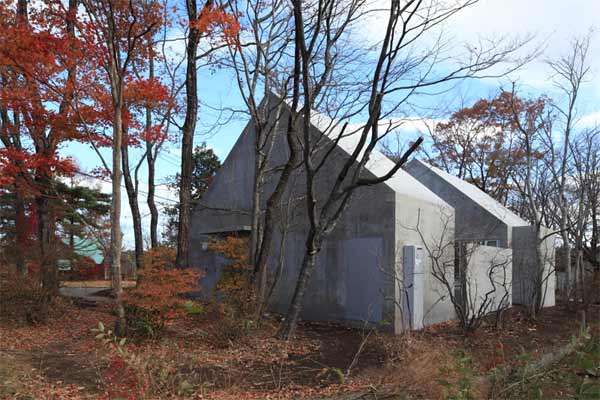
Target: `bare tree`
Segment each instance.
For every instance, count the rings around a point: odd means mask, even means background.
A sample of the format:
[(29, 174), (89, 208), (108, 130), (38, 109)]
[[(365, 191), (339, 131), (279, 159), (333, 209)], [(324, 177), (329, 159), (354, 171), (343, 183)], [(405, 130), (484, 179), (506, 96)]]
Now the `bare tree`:
[[(573, 171), (569, 176), (569, 182), (565, 195), (568, 199), (572, 212), (569, 216), (569, 224), (575, 252), (575, 263), (573, 267), (573, 294), (576, 301), (580, 300), (585, 304), (590, 300), (586, 291), (586, 278), (590, 273), (598, 274), (596, 262), (598, 241), (598, 199), (600, 192), (600, 131), (596, 128), (584, 130), (576, 135), (570, 145), (570, 152), (572, 152), (572, 165)], [(593, 265), (590, 272), (585, 269), (586, 261)], [(593, 289), (598, 290), (593, 285)], [(588, 293), (593, 297), (593, 293)]]
[[(186, 8), (188, 24), (186, 36), (186, 47), (185, 104), (185, 119), (180, 131), (182, 135), (180, 185), (179, 192), (180, 203), (178, 229), (176, 265), (180, 268), (187, 267), (189, 263), (189, 227), (191, 222), (192, 204), (192, 196), (191, 192), (192, 186), (194, 136), (198, 114), (199, 103), (198, 96), (197, 72), (200, 67), (199, 60), (207, 58), (217, 50), (230, 45), (236, 45), (231, 37), (239, 29), (239, 25), (232, 20), (232, 16), (228, 16), (221, 12), (224, 8), (212, 0), (207, 0), (199, 10), (197, 0), (186, 0)], [(215, 43), (207, 40), (208, 49), (198, 52), (201, 40), (212, 37), (214, 25), (221, 25), (224, 40)], [(214, 10), (219, 10), (215, 15)]]
[[(254, 176), (252, 201), (250, 253), (249, 259), (254, 268), (254, 277), (256, 289), (256, 315), (261, 316), (269, 296), (267, 278), (267, 268), (261, 268), (258, 262), (264, 230), (272, 230), (263, 223), (264, 203), (264, 187), (267, 175), (270, 171), (268, 162), (272, 151), (276, 133), (281, 127), (281, 121), (290, 73), (290, 66), (286, 64), (286, 53), (291, 43), (292, 32), (290, 11), (287, 3), (280, 0), (256, 1), (245, 4), (230, 1), (229, 6), (232, 12), (245, 20), (248, 26), (247, 35), (238, 34), (237, 40), (240, 46), (229, 47), (229, 58), (224, 61), (234, 72), (237, 79), (238, 88), (246, 107), (245, 113), (249, 116), (254, 129)], [(273, 96), (274, 91), (280, 96)]]
[[(554, 83), (563, 97), (551, 103), (557, 115), (552, 130), (543, 130), (546, 134), (544, 138), (549, 170), (553, 173), (558, 198), (556, 202), (559, 213), (558, 225), (562, 239), (566, 265), (567, 287), (568, 292), (572, 294), (575, 282), (574, 273), (571, 261), (571, 243), (569, 235), (569, 217), (571, 209), (567, 196), (567, 189), (571, 154), (570, 145), (577, 120), (577, 105), (581, 86), (585, 81), (590, 70), (588, 52), (591, 36), (573, 39), (570, 54), (548, 63), (554, 74)], [(556, 144), (555, 135), (560, 131), (560, 144)]]
[[(198, 112), (197, 71), (197, 50), (201, 37), (201, 33), (198, 26), (193, 24), (199, 17), (197, 0), (186, 0), (187, 17), (190, 25), (187, 37), (186, 50), (186, 77), (185, 81), (186, 103), (186, 111), (185, 120), (182, 129), (182, 145), (180, 195), (180, 202), (178, 232), (176, 265), (180, 268), (188, 267), (189, 241), (189, 225), (191, 221), (191, 184), (193, 165), (193, 140)], [(207, 9), (213, 4), (210, 0), (206, 4)]]
[(534, 228), (536, 238), (534, 275), (526, 279), (533, 279), (529, 311), (531, 316), (535, 317), (542, 310), (547, 288), (546, 282), (553, 276), (554, 271), (547, 268), (547, 263), (554, 260), (549, 260), (543, 247), (547, 238), (556, 232), (548, 233), (544, 226), (551, 226), (553, 211), (553, 194), (556, 189), (556, 182), (547, 165), (544, 143), (544, 139), (550, 136), (553, 129), (555, 116), (548, 104), (548, 99), (544, 97), (533, 100), (524, 100), (517, 97), (515, 87), (513, 83), (510, 106), (513, 113), (513, 120), (518, 133), (517, 143), (524, 151), (524, 165), (513, 173), (513, 181), (525, 204), (527, 218)]

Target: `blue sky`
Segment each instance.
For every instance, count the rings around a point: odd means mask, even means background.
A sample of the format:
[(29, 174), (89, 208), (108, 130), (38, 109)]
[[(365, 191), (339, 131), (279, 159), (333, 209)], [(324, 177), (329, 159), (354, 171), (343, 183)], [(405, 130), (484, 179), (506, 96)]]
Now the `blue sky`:
[[(575, 36), (585, 34), (590, 29), (596, 29), (590, 49), (590, 78), (583, 89), (579, 105), (579, 114), (582, 124), (600, 123), (600, 1), (590, 0), (483, 0), (453, 17), (444, 28), (445, 33), (453, 38), (458, 45), (466, 42), (473, 43), (479, 37), (488, 37), (508, 34), (517, 36), (535, 33), (537, 42), (543, 42), (545, 47), (543, 55), (523, 69), (502, 80), (488, 80), (464, 82), (443, 95), (433, 96), (421, 100), (421, 104), (435, 108), (441, 106), (451, 109), (459, 108), (462, 101), (468, 104), (479, 98), (493, 95), (501, 87), (510, 88), (511, 82), (516, 81), (523, 93), (533, 96), (543, 94), (556, 95), (556, 90), (552, 83), (550, 71), (544, 61), (566, 54), (569, 49), (569, 40)], [(199, 76), (199, 94), (202, 104), (195, 137), (196, 144), (206, 142), (223, 161), (246, 123), (240, 119), (231, 121), (223, 126), (214, 126), (219, 113), (214, 110), (223, 107), (243, 108), (236, 82), (227, 70), (211, 71), (200, 71)], [(162, 184), (167, 176), (176, 174), (179, 167), (179, 143), (171, 143), (163, 152), (157, 163), (157, 183)], [(72, 156), (86, 172), (100, 165), (99, 157), (86, 144), (74, 143), (62, 148), (63, 154)], [(122, 225), (125, 245), (130, 248), (133, 244), (132, 222), (126, 195), (123, 190), (123, 216)], [(148, 210), (145, 204), (145, 181), (147, 174), (144, 166), (141, 171), (141, 195), (139, 199), (145, 233), (149, 223)], [(178, 195), (163, 185), (157, 188), (157, 201), (162, 205), (170, 204)], [(377, 30), (384, 24), (370, 23), (364, 26), (364, 37), (376, 38), (381, 33)], [(110, 191), (110, 184), (82, 178), (85, 184), (99, 187), (106, 192)], [(412, 135), (419, 123), (409, 125), (401, 134)], [(132, 160), (142, 155), (134, 150)], [(414, 118), (426, 116), (416, 114)]]

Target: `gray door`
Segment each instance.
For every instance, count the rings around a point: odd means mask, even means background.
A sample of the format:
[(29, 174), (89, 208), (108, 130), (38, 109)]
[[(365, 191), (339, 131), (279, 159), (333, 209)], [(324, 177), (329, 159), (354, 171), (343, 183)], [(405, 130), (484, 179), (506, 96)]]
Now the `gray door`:
[(370, 237), (345, 240), (342, 247), (345, 272), (345, 282), (346, 286), (345, 295), (345, 318), (351, 320), (376, 322), (382, 320), (383, 298), (383, 239), (379, 237)]

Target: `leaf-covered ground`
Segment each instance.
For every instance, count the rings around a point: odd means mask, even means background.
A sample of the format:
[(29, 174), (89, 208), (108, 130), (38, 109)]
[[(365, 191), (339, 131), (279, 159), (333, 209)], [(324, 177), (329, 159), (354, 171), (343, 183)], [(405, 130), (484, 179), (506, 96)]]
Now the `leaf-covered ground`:
[[(273, 339), (278, 324), (270, 320), (234, 341), (220, 341), (220, 320), (209, 315), (192, 316), (173, 322), (162, 339), (127, 342), (124, 347), (133, 360), (146, 371), (144, 390), (127, 382), (129, 369), (115, 362), (116, 349), (96, 339), (91, 331), (100, 321), (109, 328), (113, 320), (108, 304), (85, 309), (69, 304), (61, 315), (53, 317), (48, 324), (36, 326), (17, 326), (5, 321), (0, 328), (0, 397), (14, 399), (82, 399), (115, 398), (115, 385), (126, 385), (125, 398), (268, 399), (311, 398), (340, 398), (349, 394), (373, 396), (370, 398), (449, 398), (464, 390), (475, 398), (486, 398), (490, 388), (490, 376), (496, 371), (516, 371), (525, 360), (533, 360), (566, 344), (580, 332), (579, 313), (558, 307), (547, 309), (537, 321), (528, 321), (518, 309), (510, 311), (503, 329), (485, 326), (475, 334), (465, 337), (454, 323), (444, 324), (402, 337), (379, 332), (370, 334), (362, 351), (356, 356), (367, 331), (326, 324), (302, 324), (296, 339), (288, 344)], [(568, 356), (581, 358), (561, 360), (549, 375), (540, 375), (541, 390), (558, 398), (571, 398), (590, 387), (599, 378), (588, 371), (595, 363), (576, 353)], [(597, 334), (599, 308), (594, 308), (587, 314), (592, 334)], [(550, 382), (557, 377), (564, 378), (571, 389), (552, 391)], [(505, 383), (514, 386), (507, 394), (519, 389), (511, 376)]]

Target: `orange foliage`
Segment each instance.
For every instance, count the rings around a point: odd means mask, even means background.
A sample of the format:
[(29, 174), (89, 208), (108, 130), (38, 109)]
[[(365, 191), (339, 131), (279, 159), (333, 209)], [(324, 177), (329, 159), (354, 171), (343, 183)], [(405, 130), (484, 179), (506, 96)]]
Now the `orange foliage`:
[(174, 268), (175, 250), (167, 247), (160, 247), (146, 252), (144, 258), (144, 268), (138, 272), (138, 286), (124, 293), (124, 300), (128, 303), (152, 312), (157, 312), (169, 316), (175, 316), (182, 310), (182, 306), (186, 300), (181, 296), (187, 293), (200, 290), (199, 279), (203, 276), (200, 271), (193, 269), (180, 269)]
[(63, 143), (83, 139), (83, 131), (78, 116), (71, 105), (78, 101), (77, 94), (84, 80), (79, 73), (85, 71), (86, 48), (78, 37), (67, 32), (67, 21), (70, 17), (68, 10), (58, 1), (45, 1), (43, 7), (30, 5), (27, 19), (18, 16), (13, 2), (0, 1), (0, 68), (3, 80), (0, 89), (0, 98), (5, 116), (0, 132), (4, 146), (0, 151), (0, 186), (15, 188), (24, 194), (40, 195), (41, 188), (38, 180), (58, 176), (70, 176), (77, 170), (72, 160), (59, 154), (59, 148)]
[(213, 2), (205, 6), (197, 20), (190, 22), (190, 26), (197, 29), (202, 34), (214, 35), (216, 29), (221, 28), (224, 40), (228, 44), (233, 46), (237, 44), (237, 35), (240, 30), (240, 24), (236, 18), (236, 16), (225, 12), (222, 7), (216, 7)]
[(521, 99), (509, 92), (503, 91), (496, 98), (479, 100), (469, 107), (464, 107), (453, 113), (447, 121), (436, 125), (435, 130), (432, 163), (470, 182), (502, 203), (506, 202), (510, 189), (510, 176), (525, 165), (525, 151), (519, 140), (517, 119), (535, 131), (540, 120), (539, 116), (545, 112), (549, 100), (544, 97), (533, 99)]
[(244, 238), (230, 236), (220, 240), (215, 240), (209, 244), (209, 248), (213, 251), (221, 254), (229, 260), (230, 264), (223, 270), (223, 274), (221, 279), (217, 285), (217, 289), (222, 292), (231, 294), (241, 292), (247, 289), (252, 271), (252, 267), (248, 261), (248, 240)]

